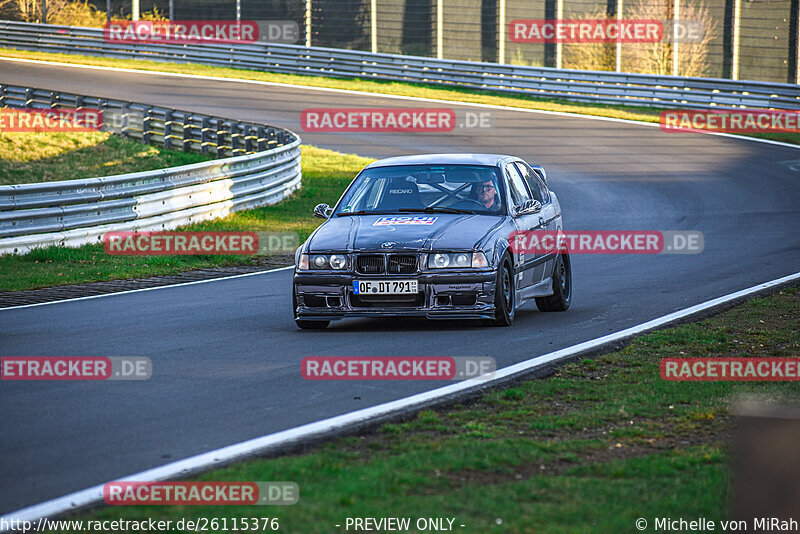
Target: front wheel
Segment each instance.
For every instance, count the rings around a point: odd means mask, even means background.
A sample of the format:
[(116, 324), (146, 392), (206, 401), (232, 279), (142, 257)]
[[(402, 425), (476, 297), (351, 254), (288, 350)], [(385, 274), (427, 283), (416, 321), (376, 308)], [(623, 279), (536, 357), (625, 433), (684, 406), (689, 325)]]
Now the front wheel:
[(489, 321), (490, 326), (512, 326), (515, 315), (515, 302), (514, 275), (510, 260), (507, 256), (500, 264), (498, 268), (495, 286), (495, 318)]
[(569, 307), (571, 303), (572, 289), (572, 283), (571, 262), (567, 252), (562, 252), (557, 258), (552, 277), (552, 283), (554, 294), (547, 297), (540, 297), (535, 299), (538, 309), (543, 312), (562, 311), (566, 311)]

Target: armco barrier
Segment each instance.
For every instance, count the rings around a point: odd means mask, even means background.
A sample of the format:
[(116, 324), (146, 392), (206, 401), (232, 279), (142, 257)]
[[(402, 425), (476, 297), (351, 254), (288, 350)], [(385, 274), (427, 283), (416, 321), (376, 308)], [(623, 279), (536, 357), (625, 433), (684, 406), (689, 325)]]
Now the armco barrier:
[(800, 87), (791, 84), (592, 71), (585, 71), (437, 59), (336, 49), (264, 43), (220, 44), (117, 44), (104, 41), (102, 29), (60, 26), (0, 21), (0, 46), (14, 49), (181, 63), (193, 63), (273, 72), (348, 78), (403, 81), (460, 87), (600, 104), (618, 104), (675, 108), (735, 107), (800, 109)]
[(5, 186), (0, 186), (0, 253), (25, 253), (33, 248), (54, 245), (74, 246), (99, 242), (105, 232), (125, 230), (164, 230), (187, 224), (224, 216), (232, 212), (278, 202), (301, 186), (300, 138), (288, 130), (146, 105), (17, 86), (0, 85), (0, 108), (98, 108), (103, 110), (104, 128), (145, 142), (217, 155), (220, 159), (172, 168), (107, 177)]

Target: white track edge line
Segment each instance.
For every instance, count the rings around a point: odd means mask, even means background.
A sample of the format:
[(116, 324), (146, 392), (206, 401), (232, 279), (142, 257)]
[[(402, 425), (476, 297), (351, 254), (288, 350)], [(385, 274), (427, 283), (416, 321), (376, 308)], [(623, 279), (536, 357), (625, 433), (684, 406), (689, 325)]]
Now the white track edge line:
[[(465, 102), (454, 100), (418, 97), (335, 88), (267, 81), (169, 72), (82, 64), (20, 58), (15, 58), (0, 56), (0, 61), (5, 61), (53, 65), (58, 66), (140, 74), (147, 74), (213, 81), (221, 81), (270, 86), (286, 87), (346, 94), (424, 102), (439, 103), (488, 109), (502, 110), (597, 120), (655, 127), (660, 127), (659, 123), (575, 113), (488, 104)], [(800, 145), (730, 133), (698, 130), (693, 130), (689, 133), (695, 133), (718, 136), (757, 142), (790, 148), (799, 149)], [(206, 65), (191, 63), (181, 63), (180, 65)], [(266, 71), (251, 71), (272, 74)], [(358, 78), (352, 78), (356, 80), (369, 81)], [(658, 106), (642, 106), (645, 108)], [(686, 132), (669, 132), (673, 133), (686, 133)], [(299, 76), (303, 74), (289, 74)], [(580, 102), (573, 104), (580, 106)], [(321, 78), (325, 76), (313, 76)], [(620, 105), (626, 105), (623, 101)]]
[[(242, 442), (130, 475), (116, 480), (147, 481), (164, 480), (221, 463), (242, 458), (257, 451), (271, 447), (289, 444), (300, 439), (335, 430), (351, 425), (365, 422), (372, 418), (383, 416), (438, 398), (448, 396), (480, 385), (484, 385), (567, 358), (577, 353), (593, 349), (610, 342), (621, 340), (670, 323), (725, 303), (789, 282), (800, 279), (800, 272), (789, 275), (694, 305), (629, 328), (533, 358), (496, 371), (494, 378), (489, 380), (472, 379), (407, 397)], [(101, 484), (0, 516), (0, 522), (14, 520), (31, 521), (60, 514), (103, 501), (103, 485)]]
[[(213, 282), (264, 274), (291, 269), (293, 269), (295, 265), (290, 265), (273, 269), (233, 275), (189, 282), (181, 282), (173, 284), (143, 288), (80, 297), (30, 304), (0, 308), (0, 312), (8, 310), (12, 310), (42, 306), (61, 303), (73, 302), (133, 293), (162, 289)], [(51, 286), (55, 288), (60, 286)], [(108, 282), (113, 282), (113, 279)]]

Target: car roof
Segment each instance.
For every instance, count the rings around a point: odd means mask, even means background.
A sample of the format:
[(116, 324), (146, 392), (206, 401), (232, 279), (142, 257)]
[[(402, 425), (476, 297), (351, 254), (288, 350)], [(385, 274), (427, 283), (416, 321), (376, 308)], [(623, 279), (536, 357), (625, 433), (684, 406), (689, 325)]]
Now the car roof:
[(459, 153), (457, 154), (427, 154), (406, 156), (392, 157), (379, 160), (370, 164), (365, 168), (372, 168), (388, 166), (405, 165), (451, 165), (453, 164), (498, 166), (501, 161), (508, 158), (521, 159), (509, 155), (491, 154), (479, 154)]

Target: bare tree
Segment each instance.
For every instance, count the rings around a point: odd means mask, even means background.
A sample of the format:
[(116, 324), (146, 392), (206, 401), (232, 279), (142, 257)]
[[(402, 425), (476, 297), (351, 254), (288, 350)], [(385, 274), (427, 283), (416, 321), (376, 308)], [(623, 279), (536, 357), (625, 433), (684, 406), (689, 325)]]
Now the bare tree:
[[(678, 48), (678, 74), (682, 76), (705, 76), (710, 68), (708, 56), (710, 42), (719, 36), (719, 23), (712, 17), (709, 9), (702, 0), (696, 1), (681, 1), (680, 10), (680, 21), (697, 21), (702, 27), (704, 34), (695, 42), (680, 42)], [(670, 35), (666, 35), (662, 42), (652, 43), (636, 43), (623, 46), (623, 71), (653, 74), (673, 74), (674, 45)], [(664, 0), (660, 2), (652, 0), (641, 0), (630, 10), (629, 17), (635, 19), (657, 19), (665, 21), (665, 34), (670, 34), (671, 22), (674, 15), (674, 5), (672, 0)]]
[(0, 0), (0, 17), (9, 20), (14, 20), (26, 22), (40, 22), (41, 12), (41, 0)]
[[(621, 65), (624, 72), (655, 74), (672, 74), (674, 47), (670, 30), (674, 12), (674, 0), (638, 0), (625, 14), (625, 19), (644, 20), (660, 20), (664, 22), (665, 36), (661, 41), (652, 43), (622, 43), (622, 52)], [(719, 24), (711, 15), (709, 8), (700, 0), (681, 0), (680, 20), (699, 22), (704, 31), (703, 37), (695, 42), (681, 42), (678, 47), (678, 69), (681, 76), (705, 76), (710, 68), (708, 56), (710, 42), (719, 36)], [(564, 43), (564, 68), (594, 70), (614, 70), (616, 61), (616, 43)], [(589, 20), (613, 20), (603, 8), (585, 14), (579, 18)]]
[[(603, 71), (608, 70), (614, 70), (615, 66), (615, 43), (563, 43), (563, 67), (568, 69), (595, 70)], [(585, 20), (612, 20), (605, 9), (601, 8), (591, 12), (586, 12), (579, 18)]]

